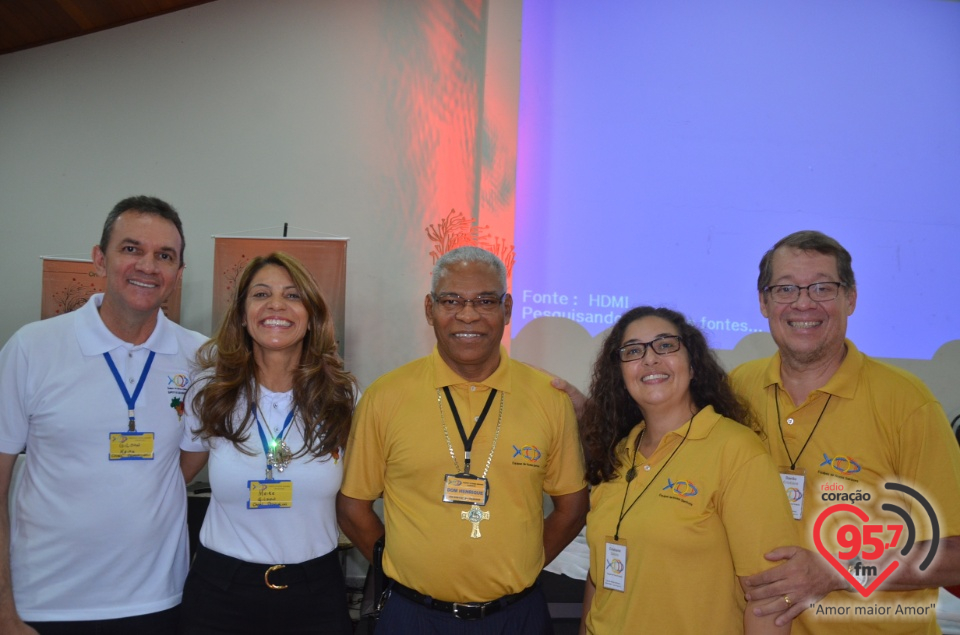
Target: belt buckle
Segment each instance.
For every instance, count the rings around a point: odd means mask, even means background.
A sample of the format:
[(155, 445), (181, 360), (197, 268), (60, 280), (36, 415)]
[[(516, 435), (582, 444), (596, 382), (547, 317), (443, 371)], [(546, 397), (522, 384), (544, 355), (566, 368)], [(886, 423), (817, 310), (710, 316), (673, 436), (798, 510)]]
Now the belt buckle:
[(486, 608), (486, 604), (464, 603), (453, 602), (453, 616), (459, 619), (472, 620), (481, 619), (485, 617)]
[(285, 568), (285, 565), (281, 564), (277, 564), (270, 567), (265, 571), (264, 576), (264, 581), (267, 587), (274, 590), (282, 590), (288, 588), (288, 585), (276, 585), (271, 583), (269, 579), (270, 573), (277, 570)]

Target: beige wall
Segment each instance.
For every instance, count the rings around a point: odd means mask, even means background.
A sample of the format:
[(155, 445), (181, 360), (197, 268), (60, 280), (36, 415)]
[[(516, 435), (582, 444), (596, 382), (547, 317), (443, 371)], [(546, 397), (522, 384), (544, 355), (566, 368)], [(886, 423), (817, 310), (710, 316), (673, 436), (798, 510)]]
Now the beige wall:
[[(346, 361), (363, 383), (430, 350), (434, 338), (421, 312), (432, 263), (425, 227), (455, 209), (477, 215), (477, 157), (466, 156), (463, 167), (440, 186), (433, 170), (446, 164), (436, 147), (452, 140), (436, 138), (424, 122), (458, 114), (434, 94), (442, 82), (459, 102), (473, 98), (455, 91), (482, 90), (483, 81), (502, 88), (494, 93), (513, 103), (472, 104), (472, 114), (515, 108), (519, 82), (520, 0), (494, 0), (488, 4), (464, 0), (398, 2), (391, 0), (221, 0), (60, 43), (0, 56), (0, 193), (0, 270), (6, 274), (6, 301), (0, 303), (0, 344), (22, 325), (40, 317), (40, 254), (88, 256), (110, 208), (124, 196), (144, 193), (167, 199), (182, 213), (187, 239), (181, 320), (186, 327), (210, 334), (214, 234), (279, 235), (284, 222), (290, 223), (292, 236), (348, 236)], [(459, 74), (451, 88), (448, 59), (457, 59)], [(461, 125), (472, 136), (482, 127), (475, 121)], [(501, 141), (515, 156), (515, 139)]]

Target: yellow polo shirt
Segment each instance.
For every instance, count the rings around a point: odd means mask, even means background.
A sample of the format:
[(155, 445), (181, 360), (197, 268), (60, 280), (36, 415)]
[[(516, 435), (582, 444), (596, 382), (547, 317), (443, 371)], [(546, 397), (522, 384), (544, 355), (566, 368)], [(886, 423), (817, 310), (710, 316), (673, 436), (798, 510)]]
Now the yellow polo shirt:
[[(501, 361), (495, 372), (483, 382), (467, 382), (448, 367), (437, 352), (396, 369), (377, 380), (364, 393), (358, 405), (346, 450), (343, 495), (367, 501), (383, 496), (386, 538), (384, 573), (404, 585), (441, 600), (461, 602), (487, 601), (520, 591), (533, 584), (544, 563), (542, 494), (567, 495), (585, 488), (584, 469), (575, 416), (569, 399), (550, 385), (549, 375), (510, 359), (501, 346)], [(443, 423), (461, 469), (464, 463), (463, 443), (442, 388), (449, 386), (468, 437), (492, 389), (499, 391), (473, 444), (471, 474), (482, 475), (493, 445), (503, 397), (502, 424), (487, 476), (490, 488), (489, 500), (482, 510), (490, 515), (479, 523), (480, 538), (471, 538), (472, 523), (461, 516), (470, 506), (443, 502), (444, 476), (457, 472), (445, 437)]]
[[(914, 375), (865, 356), (847, 339), (847, 355), (832, 379), (800, 404), (795, 404), (781, 384), (780, 355), (743, 364), (730, 375), (736, 391), (748, 400), (765, 426), (767, 447), (777, 466), (789, 466), (791, 456), (805, 473), (803, 518), (794, 522), (800, 544), (816, 552), (812, 529), (822, 511), (855, 495), (870, 494), (870, 501), (857, 500), (854, 505), (868, 514), (870, 523), (903, 525), (901, 517), (880, 508), (886, 502), (905, 510), (916, 524), (916, 541), (931, 539), (928, 515), (912, 496), (884, 489), (885, 482), (896, 482), (916, 489), (931, 502), (939, 523), (941, 537), (960, 535), (960, 450), (940, 404), (925, 385)], [(828, 595), (794, 622), (793, 633), (823, 635), (939, 633), (933, 608), (937, 600), (937, 588), (910, 592), (872, 592), (866, 599), (858, 592), (837, 591)], [(841, 525), (853, 521), (859, 526), (863, 523), (850, 514), (829, 513), (820, 532), (823, 544), (833, 553), (840, 551), (835, 537)], [(893, 532), (885, 531), (877, 536), (889, 543)], [(905, 546), (906, 529), (897, 546)]]
[[(619, 446), (620, 475), (593, 488), (587, 523), (587, 537), (590, 549), (590, 573), (597, 589), (586, 621), (589, 634), (659, 633), (699, 635), (705, 633), (742, 633), (745, 602), (738, 578), (763, 571), (773, 565), (762, 557), (770, 549), (795, 541), (790, 513), (776, 469), (756, 433), (706, 407), (691, 422), (666, 435), (648, 462), (637, 456), (637, 477), (628, 484), (624, 477), (632, 463), (634, 446), (643, 424), (637, 425)], [(627, 545), (625, 591), (604, 589), (605, 544), (614, 531), (622, 514), (619, 536)]]

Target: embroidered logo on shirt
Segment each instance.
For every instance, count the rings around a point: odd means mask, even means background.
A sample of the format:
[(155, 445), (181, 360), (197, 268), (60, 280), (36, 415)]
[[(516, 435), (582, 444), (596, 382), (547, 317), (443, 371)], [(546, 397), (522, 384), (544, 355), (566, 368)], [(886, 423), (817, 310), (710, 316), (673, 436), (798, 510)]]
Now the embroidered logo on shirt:
[(520, 456), (531, 462), (537, 462), (541, 457), (541, 453), (537, 447), (528, 445), (521, 448), (519, 448), (515, 445), (513, 446), (514, 452), (513, 458)]
[(823, 455), (824, 460), (819, 467), (827, 466), (831, 467), (837, 473), (846, 475), (859, 473), (862, 469), (859, 463), (850, 457), (846, 456), (837, 456), (831, 459), (825, 452)]
[(174, 397), (169, 405), (177, 412), (178, 421), (181, 421), (184, 414), (185, 407), (183, 401), (178, 397)]
[(540, 450), (536, 446), (530, 445), (525, 445), (520, 447), (512, 445), (514, 452), (512, 458), (511, 464), (533, 467), (538, 467), (542, 454)]
[(190, 384), (190, 379), (189, 375), (182, 373), (175, 373), (177, 374), (168, 375), (166, 387), (167, 393), (171, 398), (170, 407), (177, 413), (178, 422), (182, 420), (185, 410), (184, 396)]
[(667, 481), (667, 485), (660, 491), (670, 490), (683, 497), (689, 497), (696, 496), (699, 490), (692, 482), (684, 480), (673, 482), (668, 478)]

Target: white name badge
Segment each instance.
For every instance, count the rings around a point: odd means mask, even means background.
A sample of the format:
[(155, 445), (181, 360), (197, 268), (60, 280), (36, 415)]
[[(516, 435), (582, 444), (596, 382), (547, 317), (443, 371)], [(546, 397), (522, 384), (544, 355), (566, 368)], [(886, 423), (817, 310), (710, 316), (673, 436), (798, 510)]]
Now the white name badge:
[(795, 520), (801, 520), (803, 513), (805, 470), (801, 469), (792, 470), (788, 467), (780, 467), (780, 476)]
[(627, 559), (627, 545), (625, 539), (616, 540), (611, 536), (607, 536), (605, 543), (604, 570), (603, 571), (603, 588), (621, 592), (625, 592), (625, 578)]

